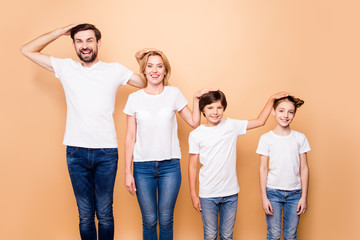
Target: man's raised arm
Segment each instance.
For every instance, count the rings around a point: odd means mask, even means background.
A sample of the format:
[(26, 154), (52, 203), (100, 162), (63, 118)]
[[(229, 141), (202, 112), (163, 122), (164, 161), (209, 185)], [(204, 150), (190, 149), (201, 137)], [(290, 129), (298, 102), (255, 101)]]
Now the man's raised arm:
[(73, 24), (65, 27), (56, 29), (37, 38), (27, 43), (20, 48), (23, 55), (25, 56), (40, 66), (52, 72), (54, 72), (52, 65), (51, 66), (50, 56), (42, 53), (41, 52), (47, 45), (61, 36), (65, 35), (69, 35), (72, 28), (76, 26), (77, 25)]

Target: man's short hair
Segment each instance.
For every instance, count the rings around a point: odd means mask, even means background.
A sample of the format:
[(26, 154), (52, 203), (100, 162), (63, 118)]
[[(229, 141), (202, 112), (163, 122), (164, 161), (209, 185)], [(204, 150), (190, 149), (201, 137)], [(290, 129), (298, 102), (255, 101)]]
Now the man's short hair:
[(71, 29), (70, 35), (74, 42), (74, 35), (79, 32), (81, 31), (92, 30), (93, 30), (95, 35), (96, 41), (100, 40), (101, 38), (101, 33), (94, 25), (86, 23), (82, 24), (80, 24), (76, 26)]

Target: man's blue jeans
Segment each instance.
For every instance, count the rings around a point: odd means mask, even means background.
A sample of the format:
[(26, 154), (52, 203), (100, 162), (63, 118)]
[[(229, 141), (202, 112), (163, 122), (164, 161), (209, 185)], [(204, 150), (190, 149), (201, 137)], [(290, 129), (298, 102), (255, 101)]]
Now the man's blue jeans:
[[(216, 240), (218, 235), (218, 228), (219, 230), (221, 240), (233, 240), (233, 232), (236, 216), (237, 208), (238, 194), (229, 196), (224, 197), (208, 198), (200, 198), (200, 201), (202, 209), (201, 213), (203, 222), (204, 230), (204, 240)], [(218, 218), (220, 214), (220, 222), (218, 226)]]
[(175, 205), (181, 182), (181, 172), (179, 159), (172, 159), (170, 160), (143, 162), (134, 162), (134, 166), (133, 170), (136, 188), (136, 194), (142, 215), (143, 227), (143, 240), (157, 240), (157, 222), (159, 218), (159, 237), (160, 240), (173, 240), (173, 217)]
[(267, 229), (267, 240), (279, 240), (281, 236), (282, 216), (283, 214), (283, 236), (284, 240), (297, 240), (297, 229), (300, 217), (297, 213), (297, 206), (300, 199), (302, 193), (301, 189), (297, 190), (289, 191), (266, 188), (267, 196), (272, 206), (273, 210), (273, 215), (266, 215)]
[(113, 211), (112, 207), (113, 203), (113, 193), (118, 161), (118, 152), (117, 148), (93, 149), (67, 146), (67, 160), (68, 168), (78, 208), (80, 221), (79, 225), (81, 238), (83, 240), (97, 240), (97, 234), (94, 219), (96, 214), (98, 221), (98, 240), (113, 240), (114, 236), (114, 226)]

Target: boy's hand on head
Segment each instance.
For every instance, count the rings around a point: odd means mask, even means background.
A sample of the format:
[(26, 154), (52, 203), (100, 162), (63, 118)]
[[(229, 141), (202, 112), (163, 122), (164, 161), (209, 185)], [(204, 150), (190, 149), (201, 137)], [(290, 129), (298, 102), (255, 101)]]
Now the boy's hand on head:
[(273, 100), (283, 98), (288, 96), (292, 96), (290, 93), (283, 91), (272, 95), (272, 97), (271, 97)]

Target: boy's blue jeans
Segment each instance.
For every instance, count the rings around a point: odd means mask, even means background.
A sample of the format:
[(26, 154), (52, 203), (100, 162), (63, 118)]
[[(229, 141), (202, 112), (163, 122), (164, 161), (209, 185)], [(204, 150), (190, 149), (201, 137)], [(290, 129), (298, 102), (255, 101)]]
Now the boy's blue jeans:
[[(204, 230), (204, 240), (216, 240), (218, 235), (218, 229), (219, 231), (221, 240), (233, 240), (233, 232), (236, 216), (237, 208), (238, 194), (224, 197), (208, 198), (200, 198), (200, 201), (202, 209), (201, 213), (203, 222)], [(218, 226), (218, 218), (220, 214), (220, 222)]]
[(95, 218), (95, 212), (98, 220), (98, 240), (113, 240), (114, 236), (113, 200), (113, 193), (118, 161), (118, 152), (117, 148), (93, 149), (67, 146), (67, 160), (68, 168), (78, 208), (80, 221), (79, 225), (81, 238), (83, 240), (97, 240), (97, 235), (94, 218)]
[(279, 240), (281, 236), (282, 216), (283, 214), (283, 236), (284, 240), (297, 240), (297, 229), (300, 217), (297, 213), (297, 206), (302, 194), (301, 189), (297, 190), (289, 191), (267, 188), (266, 190), (268, 198), (272, 206), (273, 210), (273, 215), (266, 215), (267, 229), (267, 240)]
[(175, 205), (181, 182), (181, 172), (179, 159), (172, 159), (170, 160), (142, 162), (134, 162), (133, 172), (136, 188), (136, 193), (142, 216), (143, 224), (143, 240), (157, 240), (157, 223), (159, 219), (159, 240), (173, 240), (173, 217)]

